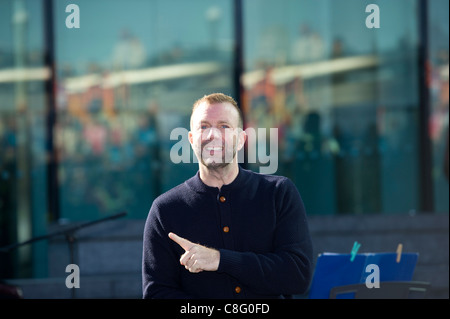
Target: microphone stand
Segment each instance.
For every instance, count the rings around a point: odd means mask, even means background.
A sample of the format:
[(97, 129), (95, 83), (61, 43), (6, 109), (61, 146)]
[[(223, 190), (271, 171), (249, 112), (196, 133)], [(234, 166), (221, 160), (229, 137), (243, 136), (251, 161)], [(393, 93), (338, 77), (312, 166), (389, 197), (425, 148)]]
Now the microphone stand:
[[(75, 232), (83, 228), (96, 224), (125, 216), (128, 212), (122, 212), (117, 214), (102, 218), (92, 221), (73, 226), (63, 230), (54, 232), (46, 235), (37, 236), (23, 242), (17, 243), (2, 247), (0, 247), (0, 253), (6, 253), (21, 246), (32, 243), (36, 241), (47, 239), (58, 236), (64, 235), (68, 244), (69, 251), (70, 257), (70, 263), (73, 264), (75, 263), (74, 253), (76, 241), (77, 239), (75, 235)], [(72, 288), (72, 298), (75, 298), (75, 290), (76, 289)]]

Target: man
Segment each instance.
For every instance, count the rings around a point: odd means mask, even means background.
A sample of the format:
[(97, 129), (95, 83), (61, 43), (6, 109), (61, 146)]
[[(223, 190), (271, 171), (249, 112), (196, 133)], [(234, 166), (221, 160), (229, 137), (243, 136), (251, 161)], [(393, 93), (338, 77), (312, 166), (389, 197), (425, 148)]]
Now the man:
[(144, 229), (142, 270), (143, 282), (143, 298), (218, 298), (222, 299), (239, 298), (282, 298), (304, 293), (308, 288), (312, 273), (312, 245), (303, 202), (294, 184), (285, 177), (265, 175), (243, 169), (238, 165), (237, 153), (244, 145), (246, 138), (241, 113), (234, 99), (219, 92), (202, 97), (194, 105), (191, 116), (189, 140), (198, 160), (199, 170), (196, 175), (155, 199), (150, 210)]

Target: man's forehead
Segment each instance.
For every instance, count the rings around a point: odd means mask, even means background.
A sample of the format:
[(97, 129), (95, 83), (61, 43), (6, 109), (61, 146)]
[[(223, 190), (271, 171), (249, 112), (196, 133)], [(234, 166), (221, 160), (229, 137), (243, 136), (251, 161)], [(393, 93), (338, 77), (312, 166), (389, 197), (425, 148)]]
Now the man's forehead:
[(219, 103), (215, 103), (211, 104), (206, 102), (202, 102), (196, 109), (193, 114), (197, 121), (203, 121), (210, 117), (215, 116), (219, 116), (221, 121), (227, 121), (227, 122), (236, 120), (239, 116), (237, 111), (231, 103), (227, 102)]

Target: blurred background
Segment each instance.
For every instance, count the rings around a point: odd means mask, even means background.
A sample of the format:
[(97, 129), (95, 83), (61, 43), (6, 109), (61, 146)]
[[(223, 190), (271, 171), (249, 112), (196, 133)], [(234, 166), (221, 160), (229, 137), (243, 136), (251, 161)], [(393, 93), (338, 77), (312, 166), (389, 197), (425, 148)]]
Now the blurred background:
[[(192, 102), (206, 94), (221, 92), (234, 96), (244, 112), (246, 127), (279, 129), (278, 174), (291, 177), (301, 193), (309, 216), (316, 255), (324, 251), (349, 253), (355, 240), (362, 244), (360, 252), (395, 251), (398, 243), (403, 243), (404, 251), (420, 252), (415, 279), (432, 282), (432, 298), (448, 298), (448, 222), (449, 208), (448, 157), (449, 47), (449, 2), (445, 0), (282, 0), (0, 0), (0, 247), (6, 247), (88, 222), (98, 221), (124, 211), (127, 216), (86, 227), (68, 237), (55, 236), (0, 252), (0, 280), (22, 288), (24, 298), (72, 298), (74, 293), (65, 287), (65, 266), (73, 261), (80, 266), (81, 286), (76, 293), (79, 298), (141, 298), (140, 274), (143, 226), (154, 197), (196, 174), (197, 163), (172, 163), (168, 152), (177, 141), (169, 138), (174, 127), (188, 128)], [(374, 2), (380, 7), (380, 28), (366, 28), (367, 6)], [(68, 28), (66, 7), (71, 3), (79, 5), (79, 28)], [(242, 166), (256, 171), (267, 164), (244, 162)]]

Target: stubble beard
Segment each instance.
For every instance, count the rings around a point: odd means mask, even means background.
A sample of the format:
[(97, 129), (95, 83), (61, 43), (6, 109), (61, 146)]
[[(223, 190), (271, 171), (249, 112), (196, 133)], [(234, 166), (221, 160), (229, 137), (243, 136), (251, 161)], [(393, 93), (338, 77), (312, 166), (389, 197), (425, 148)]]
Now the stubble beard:
[(236, 145), (233, 145), (232, 153), (231, 151), (232, 156), (228, 155), (231, 153), (226, 151), (226, 147), (224, 145), (223, 149), (223, 153), (220, 161), (216, 162), (214, 159), (212, 160), (209, 158), (205, 159), (203, 155), (205, 153), (203, 152), (208, 153), (208, 151), (204, 149), (210, 142), (208, 142), (203, 144), (200, 151), (201, 152), (199, 157), (201, 162), (207, 169), (211, 171), (215, 171), (222, 170), (230, 165), (234, 162), (236, 155)]

